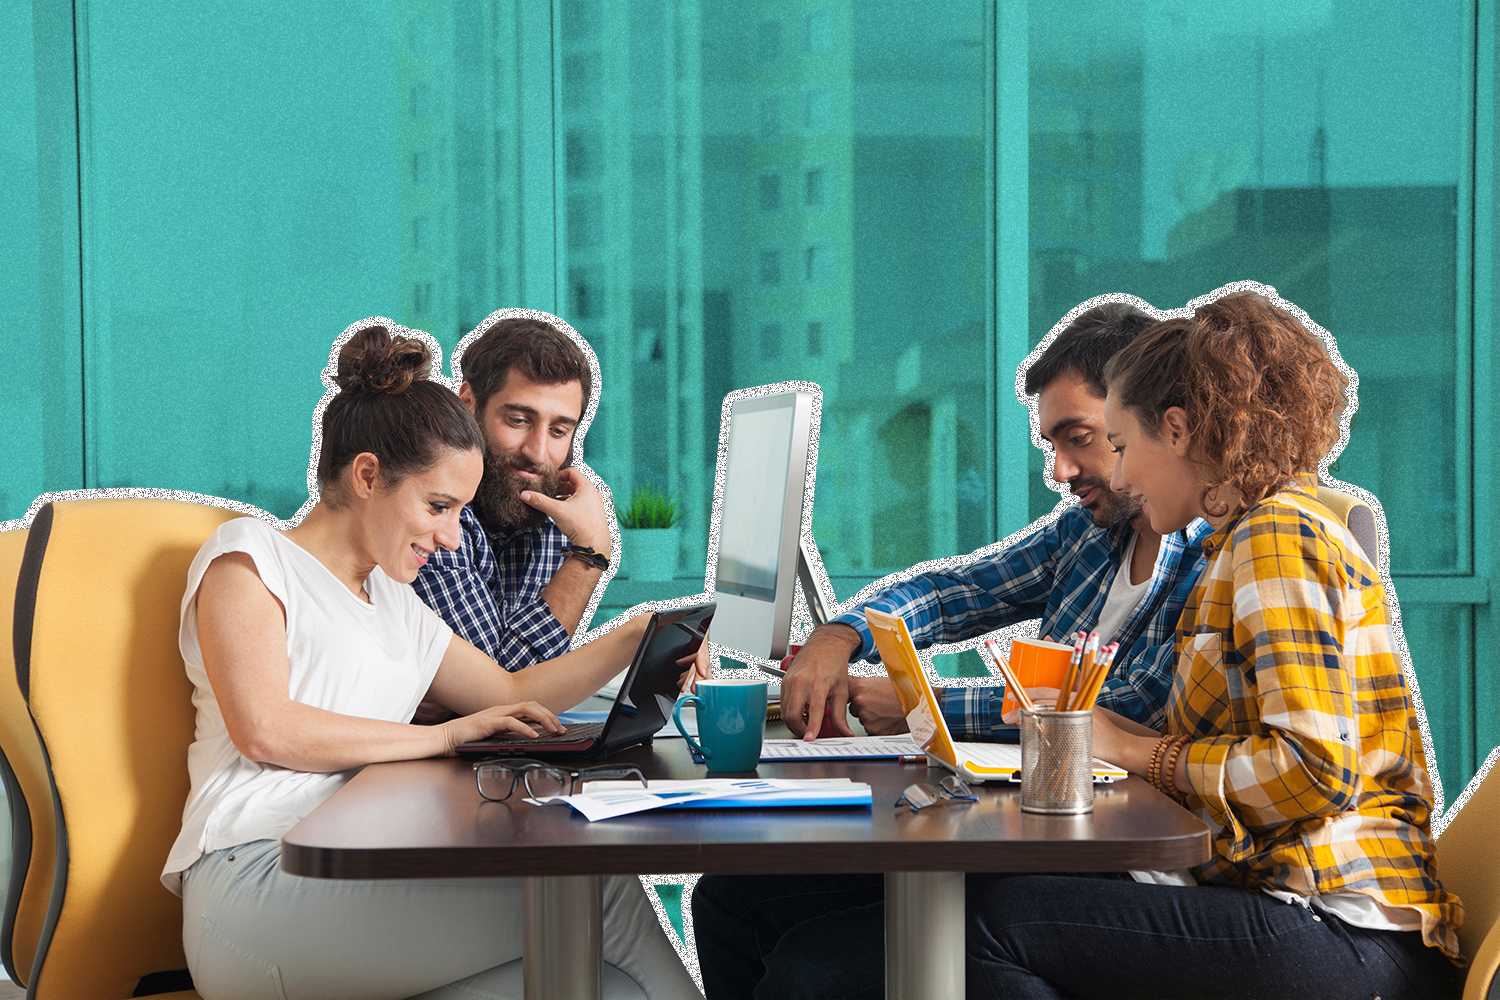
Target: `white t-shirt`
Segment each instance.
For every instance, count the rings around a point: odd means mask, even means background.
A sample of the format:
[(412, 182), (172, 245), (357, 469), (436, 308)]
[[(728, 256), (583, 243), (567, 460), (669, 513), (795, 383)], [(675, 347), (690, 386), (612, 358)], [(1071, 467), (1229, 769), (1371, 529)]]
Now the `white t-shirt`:
[(1145, 598), (1160, 567), (1161, 557), (1160, 549), (1151, 574), (1138, 585), (1130, 583), (1131, 564), (1136, 546), (1140, 537), (1139, 533), (1132, 532), (1130, 541), (1123, 555), (1095, 628), (1104, 644), (1117, 638), (1125, 623), (1141, 601)]
[(229, 552), (245, 552), (253, 559), (261, 580), (282, 605), (286, 618), (290, 697), (302, 703), (344, 715), (408, 723), (432, 681), (454, 633), (407, 587), (374, 568), (364, 585), (370, 604), (356, 596), (310, 553), (253, 516), (227, 521), (205, 542), (190, 567), (182, 606), (179, 643), (193, 691), (197, 730), (188, 754), (191, 788), (181, 830), (163, 870), (162, 883), (180, 895), (180, 874), (204, 854), (255, 840), (279, 838), (344, 784), (356, 772), (311, 773), (255, 762), (241, 755), (229, 736), (204, 667), (198, 639), (196, 595), (206, 569), (215, 558)]

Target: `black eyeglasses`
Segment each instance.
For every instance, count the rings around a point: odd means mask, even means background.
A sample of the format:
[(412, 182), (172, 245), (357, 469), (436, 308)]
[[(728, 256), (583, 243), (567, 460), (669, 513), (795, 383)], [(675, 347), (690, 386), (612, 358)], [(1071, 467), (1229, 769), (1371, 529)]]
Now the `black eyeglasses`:
[(488, 801), (504, 801), (513, 794), (518, 783), (523, 785), (528, 796), (535, 798), (573, 794), (577, 785), (585, 781), (635, 777), (645, 788), (647, 781), (639, 766), (632, 764), (598, 765), (575, 770), (531, 759), (504, 759), (477, 762), (474, 766), (479, 794)]
[(964, 781), (955, 775), (949, 775), (936, 785), (925, 783), (916, 783), (907, 787), (895, 804), (898, 809), (904, 801), (913, 813), (930, 806), (953, 801), (977, 802), (978, 798)]

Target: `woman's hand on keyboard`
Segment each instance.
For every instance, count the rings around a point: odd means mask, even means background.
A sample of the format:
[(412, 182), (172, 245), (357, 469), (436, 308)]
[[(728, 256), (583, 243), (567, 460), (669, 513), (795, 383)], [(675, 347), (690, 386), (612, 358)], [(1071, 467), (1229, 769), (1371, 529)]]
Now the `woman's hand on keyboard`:
[(524, 721), (528, 719), (538, 724), (549, 733), (558, 734), (566, 731), (555, 714), (536, 702), (526, 702), (519, 704), (493, 707), (443, 723), (439, 728), (443, 731), (446, 744), (445, 756), (453, 756), (458, 745), (487, 737), (498, 732), (513, 732), (531, 738), (538, 737), (538, 731)]

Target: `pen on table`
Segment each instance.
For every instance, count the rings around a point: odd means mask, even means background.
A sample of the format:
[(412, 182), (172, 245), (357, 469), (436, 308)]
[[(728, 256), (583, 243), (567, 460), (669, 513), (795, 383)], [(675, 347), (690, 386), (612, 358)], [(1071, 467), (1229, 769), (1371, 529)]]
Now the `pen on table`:
[(928, 759), (925, 754), (923, 755), (902, 755), (897, 757), (897, 763), (913, 763), (924, 762)]

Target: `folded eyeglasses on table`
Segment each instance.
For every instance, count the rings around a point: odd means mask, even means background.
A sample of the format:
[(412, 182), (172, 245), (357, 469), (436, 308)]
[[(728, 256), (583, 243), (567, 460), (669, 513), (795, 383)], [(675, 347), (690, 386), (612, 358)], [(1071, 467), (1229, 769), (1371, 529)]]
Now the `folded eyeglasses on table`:
[(636, 778), (645, 788), (649, 783), (638, 765), (625, 763), (598, 765), (575, 769), (541, 761), (521, 758), (480, 761), (473, 765), (479, 793), (487, 801), (505, 801), (513, 794), (518, 784), (523, 785), (528, 796), (534, 798), (573, 794), (579, 784), (593, 780)]
[(903, 802), (907, 804), (912, 814), (930, 806), (959, 801), (968, 802), (977, 802), (978, 798), (967, 783), (955, 775), (948, 775), (935, 786), (926, 782), (910, 784), (896, 801), (895, 806), (899, 809)]

